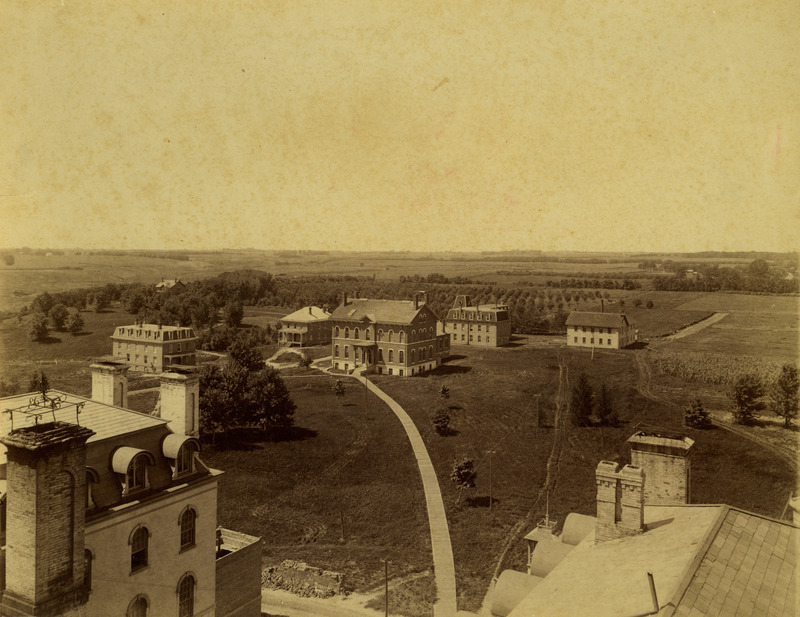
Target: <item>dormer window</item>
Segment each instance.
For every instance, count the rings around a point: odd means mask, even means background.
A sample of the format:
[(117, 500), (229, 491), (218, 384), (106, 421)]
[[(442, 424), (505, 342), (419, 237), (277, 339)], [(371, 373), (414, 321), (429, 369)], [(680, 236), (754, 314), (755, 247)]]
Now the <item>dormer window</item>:
[(113, 452), (112, 459), (112, 469), (121, 476), (122, 486), (122, 495), (127, 496), (132, 493), (149, 488), (148, 466), (156, 464), (152, 454), (144, 450), (130, 447), (120, 447)]
[(170, 434), (164, 438), (162, 445), (162, 452), (165, 458), (169, 459), (173, 474), (173, 479), (193, 473), (196, 469), (196, 459), (195, 454), (200, 451), (200, 445), (197, 439), (179, 434)]

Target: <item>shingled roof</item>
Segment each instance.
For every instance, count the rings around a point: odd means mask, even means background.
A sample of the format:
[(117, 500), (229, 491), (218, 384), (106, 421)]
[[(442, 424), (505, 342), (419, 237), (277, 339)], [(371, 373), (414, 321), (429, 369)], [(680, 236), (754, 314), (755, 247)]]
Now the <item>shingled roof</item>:
[(570, 313), (566, 321), (567, 326), (599, 327), (608, 328), (618, 328), (630, 325), (625, 315), (620, 313), (579, 312), (575, 311)]
[(300, 322), (304, 323), (328, 320), (331, 314), (319, 307), (315, 306), (307, 306), (283, 317), (280, 321), (293, 322)]
[(372, 299), (353, 299), (346, 304), (342, 304), (333, 311), (330, 318), (333, 321), (368, 321), (376, 323), (409, 324), (423, 311), (432, 313), (426, 304), (419, 304), (415, 307), (415, 301), (382, 300)]

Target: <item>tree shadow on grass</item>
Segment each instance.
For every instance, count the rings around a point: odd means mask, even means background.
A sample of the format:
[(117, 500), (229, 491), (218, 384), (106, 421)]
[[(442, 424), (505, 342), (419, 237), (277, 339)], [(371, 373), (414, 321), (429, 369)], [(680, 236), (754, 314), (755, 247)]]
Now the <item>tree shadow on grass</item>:
[(649, 343), (645, 341), (637, 341), (625, 347), (624, 349), (638, 350), (647, 348), (649, 344)]
[[(490, 504), (489, 495), (480, 495), (482, 496), (468, 497), (465, 501), (465, 505), (469, 507), (483, 507), (488, 508)], [(491, 502), (492, 505), (497, 505), (499, 501), (496, 497), (492, 497)]]
[(48, 337), (41, 338), (36, 341), (36, 342), (44, 344), (52, 344), (61, 343), (62, 341), (61, 339), (53, 336), (46, 336)]
[(71, 336), (76, 337), (80, 337), (87, 336), (93, 334), (93, 332), (89, 332), (84, 331), (76, 333), (71, 333)]
[(217, 435), (213, 447), (219, 450), (227, 450), (250, 451), (264, 449), (263, 443), (275, 443), (282, 442), (303, 441), (317, 437), (317, 431), (302, 427), (291, 426), (287, 427), (276, 427), (265, 429), (253, 427), (238, 427)]
[(440, 436), (445, 437), (456, 436), (460, 434), (460, 431), (451, 427), (446, 428), (435, 431)]
[(456, 374), (462, 374), (470, 372), (473, 368), (470, 366), (456, 366), (445, 364), (443, 364), (423, 374), (426, 375), (433, 375), (440, 376)]

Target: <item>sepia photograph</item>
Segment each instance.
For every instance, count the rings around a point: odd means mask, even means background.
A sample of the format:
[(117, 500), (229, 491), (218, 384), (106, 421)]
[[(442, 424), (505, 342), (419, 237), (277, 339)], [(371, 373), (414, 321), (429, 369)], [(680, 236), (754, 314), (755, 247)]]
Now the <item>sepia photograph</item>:
[(0, 521), (0, 617), (798, 617), (800, 490), (798, 483), (800, 322), (800, 4), (794, 0), (500, 1), (275, 0), (207, 1), (0, 0)]

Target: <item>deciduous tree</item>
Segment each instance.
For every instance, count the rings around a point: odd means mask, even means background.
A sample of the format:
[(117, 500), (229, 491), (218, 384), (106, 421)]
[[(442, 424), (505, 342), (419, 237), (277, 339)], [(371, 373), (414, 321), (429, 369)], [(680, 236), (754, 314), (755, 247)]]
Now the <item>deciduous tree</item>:
[(49, 320), (53, 328), (58, 331), (63, 331), (65, 328), (65, 323), (69, 316), (69, 312), (67, 308), (64, 304), (58, 303), (53, 306), (48, 313)]
[(800, 382), (798, 378), (798, 367), (793, 364), (784, 364), (780, 374), (770, 389), (769, 396), (774, 413), (784, 418), (785, 426), (789, 427), (798, 414), (798, 391), (800, 387)]
[(439, 407), (431, 413), (430, 419), (435, 431), (440, 435), (445, 435), (449, 432), (450, 416), (446, 407)]
[(345, 394), (345, 387), (341, 380), (337, 380), (332, 387), (332, 390), (336, 396), (340, 401), (343, 401)]
[(28, 325), (28, 336), (31, 341), (41, 341), (47, 338), (49, 334), (47, 323), (47, 318), (44, 313), (35, 313), (30, 319)]
[(455, 484), (459, 491), (457, 501), (459, 503), (464, 490), (470, 488), (474, 488), (476, 479), (476, 473), (473, 460), (467, 457), (463, 457), (454, 461), (450, 476), (451, 481)]
[(730, 394), (732, 405), (732, 412), (737, 423), (747, 425), (755, 422), (756, 413), (764, 409), (765, 403), (759, 399), (764, 395), (764, 389), (762, 384), (756, 375), (746, 374), (739, 377), (735, 382)]
[(69, 315), (66, 324), (66, 328), (69, 333), (73, 335), (76, 335), (83, 331), (84, 327), (84, 321), (79, 311), (75, 311)]

